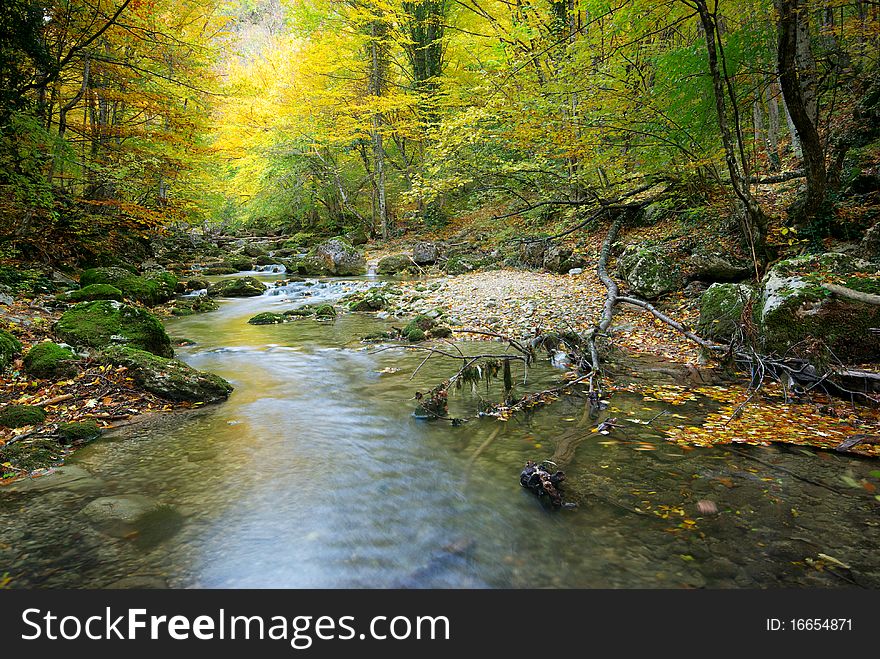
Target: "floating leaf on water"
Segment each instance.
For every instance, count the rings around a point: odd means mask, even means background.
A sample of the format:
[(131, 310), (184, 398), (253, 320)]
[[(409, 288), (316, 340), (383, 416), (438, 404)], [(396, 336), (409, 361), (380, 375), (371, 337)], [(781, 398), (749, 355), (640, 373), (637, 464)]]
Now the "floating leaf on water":
[(850, 476), (846, 475), (841, 476), (841, 480), (846, 484), (851, 487), (856, 488), (860, 488), (862, 487), (860, 483)]

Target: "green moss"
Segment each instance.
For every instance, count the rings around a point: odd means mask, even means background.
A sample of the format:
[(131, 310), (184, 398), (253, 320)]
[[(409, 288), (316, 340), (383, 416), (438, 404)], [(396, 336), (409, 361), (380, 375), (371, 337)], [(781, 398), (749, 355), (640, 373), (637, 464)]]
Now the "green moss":
[(234, 274), (238, 272), (238, 269), (232, 267), (224, 266), (213, 266), (205, 268), (202, 272), (206, 275), (223, 275)]
[(459, 256), (453, 256), (448, 259), (444, 268), (447, 274), (454, 275), (460, 275), (471, 271), (475, 269), (475, 267), (471, 260), (463, 258)]
[(267, 312), (262, 312), (249, 319), (247, 324), (258, 325), (262, 325), (277, 324), (286, 322), (291, 318), (282, 314)]
[(209, 296), (232, 297), (253, 297), (261, 295), (266, 291), (265, 285), (259, 280), (253, 277), (238, 277), (240, 278), (222, 280), (211, 285), (208, 289)]
[(403, 335), (408, 341), (413, 342), (418, 342), (423, 341), (427, 338), (425, 332), (418, 328), (414, 327), (403, 331)]
[(58, 297), (60, 301), (75, 302), (101, 300), (110, 300), (123, 301), (123, 292), (118, 288), (109, 284), (91, 284), (78, 290), (71, 291)]
[(378, 274), (395, 274), (401, 271), (406, 271), (414, 265), (408, 255), (404, 254), (388, 255), (378, 261), (377, 268)]
[(437, 323), (433, 319), (428, 316), (420, 314), (418, 315), (406, 325), (403, 331), (404, 334), (409, 334), (410, 331), (415, 330), (419, 330), (425, 332), (435, 327)]
[(108, 363), (125, 366), (136, 383), (148, 391), (173, 401), (208, 402), (216, 402), (226, 399), (233, 388), (226, 380), (214, 374), (197, 370), (178, 360), (161, 357), (145, 351), (125, 346), (113, 346), (101, 353), (101, 359)]
[(377, 292), (370, 290), (367, 294), (360, 296), (360, 299), (356, 299), (350, 302), (348, 306), (351, 311), (362, 312), (366, 312), (379, 311), (387, 307), (388, 302), (384, 296)]
[(172, 315), (179, 316), (186, 316), (218, 310), (220, 305), (214, 300), (207, 296), (197, 296), (193, 297), (181, 298), (177, 300), (171, 310)]
[(15, 428), (41, 424), (46, 418), (46, 413), (42, 408), (28, 405), (8, 405), (0, 410), (0, 426), (10, 428)]
[(61, 442), (66, 445), (84, 443), (92, 440), (98, 437), (102, 433), (96, 422), (92, 420), (81, 422), (60, 423), (58, 427), (57, 434)]
[(305, 317), (315, 315), (315, 307), (310, 306), (306, 306), (297, 309), (289, 310), (282, 313), (287, 316), (300, 317)]
[(715, 284), (709, 287), (703, 294), (700, 300), (700, 316), (697, 328), (699, 334), (704, 337), (715, 340), (729, 340), (740, 325), (740, 321), (745, 305), (752, 295), (751, 289), (743, 285), (732, 284), (728, 283), (722, 284)]
[(21, 343), (10, 333), (4, 330), (0, 330), (0, 370), (5, 369), (12, 361), (15, 355), (21, 351), (22, 347)]
[(58, 441), (42, 438), (20, 440), (12, 444), (0, 447), (0, 463), (9, 463), (15, 468), (29, 472), (57, 464), (62, 459), (64, 452)]
[(54, 327), (56, 335), (65, 342), (74, 345), (100, 349), (116, 343), (124, 343), (166, 357), (174, 356), (170, 340), (159, 320), (146, 310), (112, 301), (94, 301), (77, 304), (63, 314)]
[(331, 305), (327, 304), (323, 304), (315, 307), (315, 318), (335, 318), (337, 314), (336, 309)]
[(178, 279), (173, 275), (165, 271), (151, 271), (142, 276), (134, 274), (123, 268), (113, 267), (89, 269), (83, 272), (80, 278), (80, 283), (84, 288), (96, 284), (104, 284), (113, 286), (120, 290), (125, 298), (132, 299), (148, 306), (153, 306), (170, 300), (174, 295)]
[(253, 270), (253, 260), (246, 256), (232, 256), (226, 259), (225, 259), (222, 265), (226, 268), (230, 269), (234, 272), (243, 271), (248, 271)]
[(42, 378), (59, 377), (67, 377), (76, 373), (76, 368), (72, 362), (76, 360), (76, 356), (68, 349), (51, 342), (44, 342), (34, 345), (28, 352), (23, 359), (25, 371), (34, 376)]
[(428, 336), (431, 338), (446, 338), (452, 335), (452, 331), (449, 327), (443, 326), (437, 326), (428, 331)]

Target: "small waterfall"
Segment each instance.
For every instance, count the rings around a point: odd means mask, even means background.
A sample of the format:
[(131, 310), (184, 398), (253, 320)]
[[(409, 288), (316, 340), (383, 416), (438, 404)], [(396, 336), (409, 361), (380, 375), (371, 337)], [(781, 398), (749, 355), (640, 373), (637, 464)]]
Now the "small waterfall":
[(271, 264), (267, 265), (257, 265), (253, 268), (255, 272), (260, 272), (281, 274), (285, 274), (287, 271), (285, 265), (281, 264)]
[(348, 294), (385, 284), (362, 281), (347, 281), (341, 280), (321, 281), (313, 279), (308, 279), (301, 281), (284, 281), (276, 282), (274, 286), (268, 288), (264, 295), (271, 297), (277, 297), (306, 304), (314, 304), (326, 302), (333, 302)]
[(190, 298), (207, 296), (208, 292), (206, 288), (203, 288), (185, 293), (180, 297), (186, 298)]

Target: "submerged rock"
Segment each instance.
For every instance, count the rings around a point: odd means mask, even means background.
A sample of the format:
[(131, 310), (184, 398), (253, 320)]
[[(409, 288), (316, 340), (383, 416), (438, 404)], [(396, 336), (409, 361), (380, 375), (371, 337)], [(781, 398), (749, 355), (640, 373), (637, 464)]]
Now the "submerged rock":
[(100, 488), (104, 484), (85, 469), (76, 465), (65, 465), (55, 469), (50, 473), (34, 478), (26, 478), (15, 482), (4, 488), (8, 491), (21, 492), (35, 492), (59, 489), (65, 489), (80, 491)]
[(197, 370), (178, 360), (165, 358), (140, 350), (128, 347), (112, 347), (102, 353), (102, 359), (109, 363), (126, 367), (136, 384), (155, 394), (172, 401), (182, 401), (212, 403), (225, 400), (233, 390), (232, 385), (220, 376), (206, 372)]
[(165, 357), (173, 357), (173, 351), (170, 340), (161, 322), (154, 315), (143, 309), (109, 300), (79, 303), (64, 313), (53, 327), (57, 336), (67, 343), (77, 346), (101, 349), (114, 344), (124, 344)]
[(259, 280), (253, 277), (241, 277), (239, 278), (223, 280), (210, 285), (208, 289), (208, 295), (214, 297), (252, 297), (264, 294), (266, 290), (266, 286)]
[(125, 537), (137, 531), (137, 525), (150, 515), (159, 511), (163, 506), (157, 502), (142, 495), (134, 494), (100, 497), (93, 500), (82, 509), (81, 514), (98, 530), (108, 535), (116, 537)]
[(684, 279), (674, 259), (661, 248), (650, 246), (629, 245), (624, 251), (618, 262), (618, 272), (633, 292), (647, 299), (655, 299), (667, 293), (677, 290), (683, 286)]

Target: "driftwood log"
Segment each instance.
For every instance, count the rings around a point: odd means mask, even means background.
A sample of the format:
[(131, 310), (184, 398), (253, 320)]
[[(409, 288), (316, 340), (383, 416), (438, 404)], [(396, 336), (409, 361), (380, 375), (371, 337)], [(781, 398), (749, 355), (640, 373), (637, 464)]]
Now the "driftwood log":
[(564, 472), (560, 471), (552, 473), (542, 464), (538, 464), (528, 460), (520, 475), (520, 482), (521, 486), (533, 492), (539, 497), (547, 496), (555, 508), (563, 505), (560, 487), (565, 478)]

